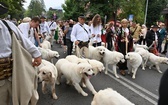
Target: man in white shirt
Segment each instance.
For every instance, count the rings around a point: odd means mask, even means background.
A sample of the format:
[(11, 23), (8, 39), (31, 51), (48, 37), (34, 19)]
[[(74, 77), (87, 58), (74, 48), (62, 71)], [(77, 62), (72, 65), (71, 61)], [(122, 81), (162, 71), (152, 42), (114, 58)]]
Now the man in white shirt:
[[(10, 101), (12, 94), (12, 82), (11, 78), (12, 74), (14, 76), (13, 72), (11, 70), (13, 69), (12, 64), (13, 63), (10, 63), (5, 66), (2, 66), (8, 62), (5, 60), (9, 60), (11, 61), (12, 50), (11, 45), (12, 47), (12, 40), (11, 35), (6, 25), (0, 20), (0, 43), (1, 41), (0, 47), (1, 51), (0, 49), (0, 79), (0, 105), (9, 105), (11, 104)], [(31, 54), (34, 59), (33, 64), (33, 66), (37, 66), (41, 64), (41, 55), (37, 48), (33, 45), (31, 41), (27, 39), (13, 23), (9, 21), (6, 21), (6, 24), (8, 24), (8, 25), (15, 34), (12, 35), (16, 35), (17, 38), (22, 41), (22, 44), (25, 49)], [(0, 15), (5, 14), (8, 10), (6, 6), (2, 3), (0, 1)], [(19, 63), (18, 66), (20, 65)], [(13, 62), (15, 62), (14, 60)], [(8, 72), (7, 70), (8, 68)], [(30, 85), (32, 85), (31, 83)], [(25, 91), (27, 91), (26, 89)]]
[(49, 35), (51, 35), (51, 33), (48, 23), (46, 22), (46, 18), (43, 16), (39, 18), (41, 19), (40, 30), (41, 34), (45, 37), (44, 38)]
[(40, 41), (37, 33), (35, 29), (33, 28), (37, 28), (39, 25), (41, 21), (38, 17), (33, 17), (35, 18), (31, 18), (33, 19), (29, 22), (23, 23), (21, 23), (18, 27), (26, 38), (28, 38), (34, 45), (35, 43), (35, 38), (38, 42), (39, 46), (40, 46)]
[(77, 44), (76, 50), (77, 56), (80, 57), (89, 57), (89, 48), (88, 50), (89, 45), (88, 47), (89, 40), (91, 36), (90, 32), (89, 31), (89, 26), (85, 24), (85, 17), (84, 15), (80, 15), (78, 18), (78, 23), (74, 25), (71, 33), (71, 41), (75, 43), (76, 46)]
[(53, 45), (53, 41), (55, 33), (55, 31), (57, 27), (57, 25), (55, 21), (53, 20), (55, 19), (49, 19), (48, 24), (49, 27), (51, 32), (51, 39), (49, 40), (51, 44), (51, 47)]

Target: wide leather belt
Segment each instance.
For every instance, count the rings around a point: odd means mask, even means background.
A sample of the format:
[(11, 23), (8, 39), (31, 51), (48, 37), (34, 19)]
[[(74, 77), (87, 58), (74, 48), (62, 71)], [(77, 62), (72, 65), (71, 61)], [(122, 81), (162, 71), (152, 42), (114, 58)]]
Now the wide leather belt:
[(9, 63), (13, 60), (9, 57), (6, 58), (0, 58), (0, 64)]
[(12, 61), (13, 61), (10, 57), (8, 58), (0, 58), (0, 80), (3, 80), (8, 78), (12, 76)]
[(85, 42), (81, 41), (80, 40), (78, 45), (80, 49), (83, 47), (87, 47), (88, 48), (89, 41)]

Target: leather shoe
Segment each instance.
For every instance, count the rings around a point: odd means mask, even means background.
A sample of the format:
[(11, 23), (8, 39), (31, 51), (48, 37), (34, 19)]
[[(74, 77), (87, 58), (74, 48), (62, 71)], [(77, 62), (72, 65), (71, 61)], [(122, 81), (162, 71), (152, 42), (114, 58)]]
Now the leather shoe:
[(120, 74), (124, 76), (126, 75), (125, 70), (120, 70)]

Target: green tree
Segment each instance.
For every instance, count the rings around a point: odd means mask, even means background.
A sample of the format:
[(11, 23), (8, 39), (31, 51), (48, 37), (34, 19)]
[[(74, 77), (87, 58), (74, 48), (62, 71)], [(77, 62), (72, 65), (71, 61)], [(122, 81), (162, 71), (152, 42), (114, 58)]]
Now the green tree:
[(79, 15), (80, 14), (84, 14), (90, 17), (90, 19), (96, 14), (98, 13), (99, 14), (102, 16), (102, 19), (105, 15), (109, 18), (107, 19), (111, 19), (113, 15), (113, 12), (118, 9), (119, 6), (120, 8), (120, 3), (126, 1), (124, 0), (117, 1), (113, 0), (66, 0), (64, 5), (62, 5), (64, 12), (65, 10), (64, 14), (64, 18), (67, 19), (71, 18), (76, 20)]
[(64, 2), (66, 3), (62, 5), (63, 10), (65, 11), (64, 14), (64, 19), (72, 19), (77, 21), (77, 17), (81, 14), (83, 14), (81, 13), (85, 14), (84, 5), (85, 7), (85, 1), (81, 0), (82, 1), (78, 0), (78, 3), (77, 0), (67, 0)]
[(149, 3), (148, 7), (147, 20), (147, 26), (152, 26), (150, 25), (156, 24), (156, 21), (160, 20), (161, 16), (162, 16), (161, 11), (166, 7), (167, 1), (168, 0), (149, 0), (149, 1), (148, 5)]
[(26, 16), (32, 17), (37, 16), (41, 16), (43, 11), (44, 12), (45, 12), (44, 5), (43, 7), (44, 3), (43, 5), (40, 0), (31, 0), (30, 5), (29, 4), (28, 9), (25, 13)]
[(145, 7), (145, 1), (147, 0), (140, 0), (142, 1), (136, 0), (130, 0), (126, 2), (127, 3), (122, 5), (123, 14), (122, 12), (121, 17), (129, 18), (128, 17), (131, 13), (134, 17), (133, 21), (137, 21), (139, 23), (143, 23), (144, 21)]
[(21, 12), (22, 13), (24, 9), (23, 9), (22, 5), (23, 7), (23, 2), (25, 2), (25, 0), (1, 0), (1, 2), (3, 2), (7, 5), (9, 10), (8, 13), (0, 17), (6, 17), (7, 14), (11, 15), (12, 18), (17, 18), (18, 16), (18, 14), (19, 16)]
[[(134, 20), (132, 21), (137, 21), (137, 22), (142, 24), (144, 23), (144, 19), (146, 4), (146, 0), (66, 0), (64, 5), (62, 5), (64, 11), (64, 18), (67, 19), (71, 19), (69, 18), (75, 19), (82, 13), (86, 15), (90, 14), (90, 19), (96, 14), (98, 13), (99, 14), (103, 17), (102, 18), (106, 15), (107, 17), (107, 21), (114, 20), (116, 19), (116, 14), (118, 9), (122, 9), (122, 13), (118, 16), (117, 17), (118, 19), (129, 18), (127, 17), (131, 14), (134, 15)], [(153, 24), (155, 21), (160, 19), (161, 17), (161, 12), (167, 3), (165, 2), (168, 0), (149, 0), (148, 12), (147, 19), (147, 25)], [(90, 5), (87, 5), (88, 4)]]

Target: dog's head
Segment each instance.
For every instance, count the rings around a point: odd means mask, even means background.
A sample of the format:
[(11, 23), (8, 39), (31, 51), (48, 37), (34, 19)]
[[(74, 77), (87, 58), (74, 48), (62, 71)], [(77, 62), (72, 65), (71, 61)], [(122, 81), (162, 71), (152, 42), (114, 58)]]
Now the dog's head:
[(160, 57), (159, 60), (159, 62), (166, 64), (168, 64), (168, 58), (164, 57)]
[(56, 51), (54, 51), (54, 54), (53, 54), (55, 58), (59, 58), (60, 56), (58, 52)]
[(100, 55), (103, 56), (105, 53), (105, 47), (103, 46), (100, 46), (96, 47), (97, 50)]
[(54, 51), (50, 50), (49, 53), (49, 55), (51, 58), (56, 57), (54, 58), (59, 58), (60, 55), (59, 54), (57, 51)]
[[(100, 73), (105, 70), (105, 68), (103, 64), (101, 64), (97, 66), (97, 69), (99, 73)], [(97, 74), (95, 70), (93, 69), (95, 74)]]
[(131, 53), (127, 53), (125, 56), (125, 59), (133, 61), (132, 60), (134, 59)]
[(117, 53), (118, 56), (115, 57), (115, 61), (118, 62), (120, 62), (120, 60), (123, 64), (125, 62), (124, 55), (122, 53), (118, 52)]
[(150, 49), (149, 48), (149, 47), (145, 45), (133, 44), (133, 47), (136, 51), (136, 48), (142, 48), (146, 50)]
[(91, 78), (92, 75), (95, 75), (95, 73), (94, 73), (91, 65), (87, 63), (79, 63), (78, 66), (79, 71), (82, 75), (83, 74), (89, 78)]
[(52, 39), (51, 38), (51, 36), (47, 35), (46, 35), (45, 39), (48, 40)]
[(38, 78), (39, 82), (46, 81), (50, 81), (54, 78), (55, 78), (54, 74), (53, 73), (50, 69), (49, 67), (45, 66), (44, 66), (40, 68), (38, 72)]

